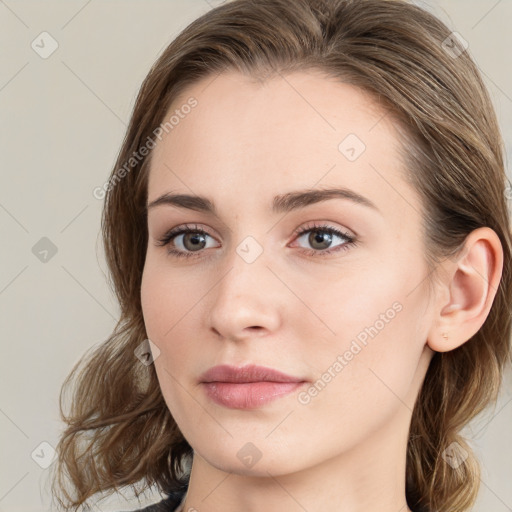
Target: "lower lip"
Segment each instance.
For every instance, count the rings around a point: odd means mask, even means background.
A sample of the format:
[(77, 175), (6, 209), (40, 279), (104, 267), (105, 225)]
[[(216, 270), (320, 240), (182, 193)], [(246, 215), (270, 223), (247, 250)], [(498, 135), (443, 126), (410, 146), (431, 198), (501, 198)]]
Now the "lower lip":
[(305, 382), (291, 382), (287, 383), (279, 382), (260, 382), (242, 383), (220, 382), (209, 382), (203, 384), (206, 394), (216, 403), (230, 408), (243, 409), (253, 409), (271, 402), (278, 398), (282, 397), (289, 394), (302, 386)]

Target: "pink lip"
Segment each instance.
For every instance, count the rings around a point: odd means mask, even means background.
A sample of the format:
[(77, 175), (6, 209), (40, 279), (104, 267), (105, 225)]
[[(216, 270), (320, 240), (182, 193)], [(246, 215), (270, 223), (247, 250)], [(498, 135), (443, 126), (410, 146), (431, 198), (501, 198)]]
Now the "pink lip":
[(200, 381), (204, 388), (207, 395), (215, 402), (226, 407), (242, 409), (250, 409), (258, 407), (290, 393), (304, 384), (305, 380), (285, 374), (271, 368), (253, 365), (249, 365), (239, 368), (227, 365), (221, 365), (211, 368), (200, 377)]

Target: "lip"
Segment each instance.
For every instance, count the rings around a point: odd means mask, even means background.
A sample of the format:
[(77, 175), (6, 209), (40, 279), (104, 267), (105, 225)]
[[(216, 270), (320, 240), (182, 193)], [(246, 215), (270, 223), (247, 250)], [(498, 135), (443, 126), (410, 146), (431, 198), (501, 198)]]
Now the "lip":
[(251, 409), (256, 408), (289, 394), (303, 385), (306, 381), (302, 378), (292, 376), (271, 368), (254, 365), (248, 365), (241, 367), (237, 367), (226, 365), (219, 365), (211, 368), (200, 376), (200, 382), (208, 397), (216, 403), (230, 408), (243, 409)]
[(250, 364), (242, 367), (238, 367), (227, 365), (220, 365), (211, 368), (201, 375), (200, 382), (219, 382), (242, 383), (265, 382), (295, 383), (304, 381), (304, 379), (288, 375), (272, 368)]

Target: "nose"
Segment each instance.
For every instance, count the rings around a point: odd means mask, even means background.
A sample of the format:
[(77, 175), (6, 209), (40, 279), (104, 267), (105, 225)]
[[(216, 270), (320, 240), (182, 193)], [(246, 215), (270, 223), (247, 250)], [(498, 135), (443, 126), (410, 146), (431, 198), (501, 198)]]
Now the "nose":
[(211, 292), (209, 318), (210, 329), (219, 337), (234, 340), (239, 340), (252, 336), (263, 336), (279, 329), (286, 297), (286, 289), (269, 268), (265, 253), (261, 254), (255, 261), (249, 263), (234, 251), (227, 264), (228, 269), (218, 283)]

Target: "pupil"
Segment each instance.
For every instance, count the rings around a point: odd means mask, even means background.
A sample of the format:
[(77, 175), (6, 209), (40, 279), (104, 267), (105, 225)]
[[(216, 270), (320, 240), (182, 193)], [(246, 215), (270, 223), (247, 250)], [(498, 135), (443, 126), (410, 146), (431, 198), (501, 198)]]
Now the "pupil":
[[(332, 241), (332, 234), (325, 231), (318, 231), (316, 233), (312, 231), (309, 237), (309, 241), (312, 247), (320, 249), (324, 249), (328, 247)], [(321, 246), (319, 247), (315, 244), (319, 243), (321, 245), (323, 241), (324, 245), (326, 241), (328, 246)]]
[(203, 248), (203, 246), (198, 247), (200, 246), (197, 245), (204, 241), (204, 235), (200, 234), (186, 234), (184, 237), (184, 244), (187, 249), (189, 249), (186, 244), (187, 240), (191, 242), (192, 242), (193, 246), (190, 250), (197, 250)]

